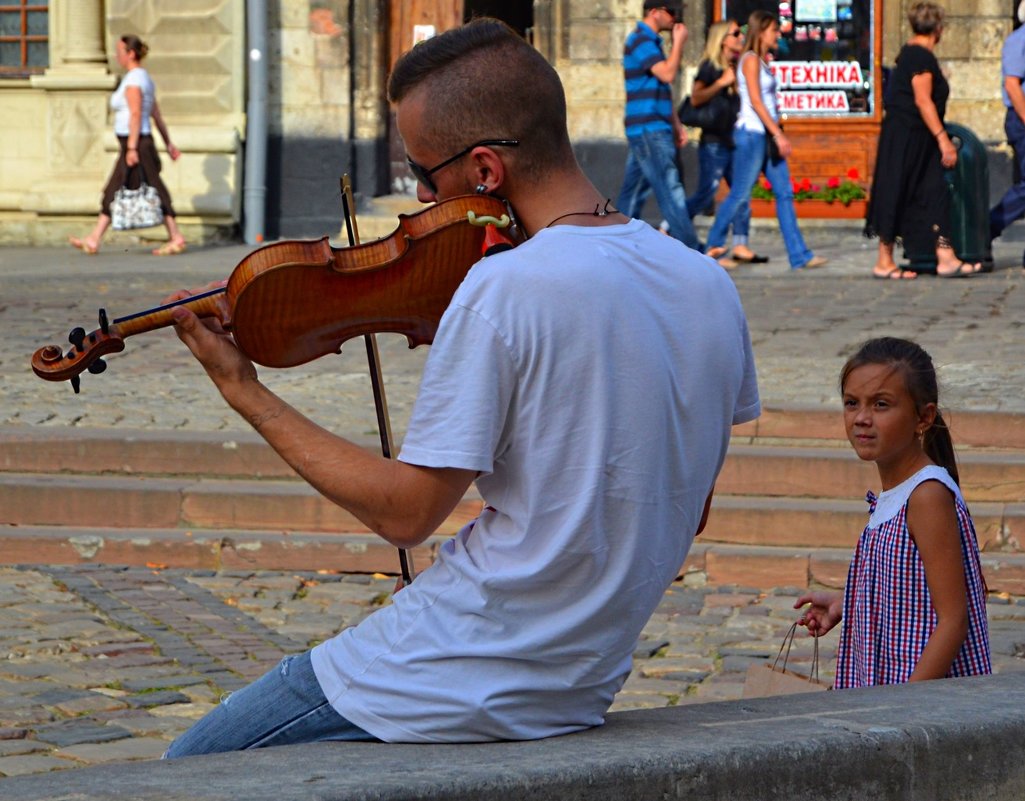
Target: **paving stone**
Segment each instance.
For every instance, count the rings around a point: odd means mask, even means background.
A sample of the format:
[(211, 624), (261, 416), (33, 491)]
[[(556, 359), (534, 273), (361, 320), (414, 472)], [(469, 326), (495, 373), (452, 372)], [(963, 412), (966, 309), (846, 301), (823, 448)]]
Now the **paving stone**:
[(124, 702), (100, 693), (91, 693), (89, 696), (57, 703), (52, 705), (57, 710), (67, 716), (74, 716), (86, 713), (92, 713), (122, 709), (126, 706)]
[(143, 708), (185, 703), (191, 703), (192, 699), (188, 696), (181, 692), (173, 690), (163, 690), (132, 696), (128, 696), (123, 699), (128, 706), (135, 708)]
[(170, 739), (150, 736), (139, 736), (129, 740), (112, 743), (87, 743), (60, 749), (57, 753), (61, 756), (77, 760), (89, 764), (96, 764), (144, 759), (157, 759), (165, 752), (170, 743)]
[(48, 751), (51, 750), (49, 745), (34, 740), (22, 739), (11, 739), (7, 740), (0, 740), (0, 757)]
[(49, 756), (30, 754), (28, 755), (4, 757), (0, 758), (0, 776), (11, 777), (71, 768), (80, 766), (82, 764)]
[(68, 721), (37, 727), (34, 732), (37, 739), (61, 748), (87, 742), (103, 742), (117, 740), (131, 736), (129, 731), (114, 725), (102, 725), (86, 719)]
[(22, 728), (0, 727), (0, 741), (13, 740), (21, 739), (27, 736), (29, 730)]
[(171, 689), (191, 686), (201, 684), (205, 684), (206, 680), (198, 676), (178, 673), (164, 676), (148, 676), (125, 680), (121, 682), (121, 687), (125, 690), (137, 692), (159, 689)]
[(170, 717), (187, 718), (193, 720), (199, 719), (216, 706), (216, 703), (208, 703), (188, 702), (150, 708), (148, 711), (151, 715), (159, 717)]

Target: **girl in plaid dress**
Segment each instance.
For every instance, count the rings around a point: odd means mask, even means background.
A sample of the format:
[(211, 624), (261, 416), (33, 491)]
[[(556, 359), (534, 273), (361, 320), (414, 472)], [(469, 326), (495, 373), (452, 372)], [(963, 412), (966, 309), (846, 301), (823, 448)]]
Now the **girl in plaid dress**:
[(878, 498), (869, 492), (870, 519), (859, 540), (849, 571), (845, 593), (810, 592), (797, 599), (795, 609), (810, 604), (798, 621), (817, 637), (844, 620), (837, 658), (835, 689), (992, 673), (985, 604), (986, 593), (974, 527), (960, 489), (952, 441), (939, 409), (936, 375), (930, 356), (913, 341), (884, 337), (865, 343), (843, 368), (840, 380), (846, 433), (859, 458), (876, 462), (883, 491)]

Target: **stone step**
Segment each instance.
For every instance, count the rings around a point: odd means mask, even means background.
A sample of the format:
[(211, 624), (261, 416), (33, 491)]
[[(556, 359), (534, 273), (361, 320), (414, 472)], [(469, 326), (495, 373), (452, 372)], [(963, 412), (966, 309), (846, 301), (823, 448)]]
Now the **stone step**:
[[(0, 472), (177, 476), (297, 479), (295, 473), (254, 433), (169, 432), (95, 429), (0, 427)], [(719, 494), (848, 498), (864, 489), (877, 487), (878, 480), (874, 465), (859, 461), (850, 448), (831, 439), (789, 438), (768, 424), (769, 435), (735, 435), (716, 488)], [(999, 450), (991, 446), (979, 445), (958, 450), (963, 490), (969, 501), (1025, 502), (1025, 450)], [(379, 452), (379, 444), (369, 436), (356, 440), (373, 452)], [(813, 415), (800, 433), (816, 431)], [(993, 441), (979, 428), (976, 440)], [(1008, 427), (1013, 431), (1015, 418)]]
[[(723, 494), (786, 497), (846, 498), (869, 489), (879, 492), (878, 472), (873, 463), (860, 461), (849, 446), (819, 447), (749, 444), (733, 441), (730, 446), (726, 461), (717, 482), (716, 491)], [(1025, 451), (1004, 451), (963, 448), (957, 453), (961, 490), (969, 502), (988, 501), (1025, 502)]]
[[(0, 431), (0, 561), (11, 564), (92, 562), (219, 569), (235, 568), (396, 572), (395, 550), (369, 532), (357, 520), (307, 487), (254, 432), (172, 432), (9, 427)], [(859, 462), (844, 441), (838, 413), (816, 409), (767, 410), (758, 421), (736, 428), (707, 529), (698, 540), (684, 569), (714, 583), (738, 583), (753, 586), (803, 585), (810, 578), (832, 586), (842, 585), (851, 551), (866, 520), (867, 506), (855, 494), (878, 485), (874, 466)], [(950, 422), (958, 444), (963, 483), (977, 527), (991, 589), (1020, 594), (1025, 591), (1022, 543), (1025, 539), (1025, 416), (964, 412)], [(472, 491), (430, 541), (416, 551), (417, 562), (424, 565), (442, 541), (478, 513), (482, 500)], [(378, 444), (366, 436), (358, 442), (376, 453)]]
[[(231, 530), (203, 530), (14, 526), (0, 528), (0, 550), (5, 564), (14, 565), (89, 563), (208, 570), (287, 570), (338, 573), (399, 573), (396, 551), (374, 535), (295, 531), (283, 532)], [(681, 571), (685, 583), (753, 587), (807, 587), (814, 583), (837, 588), (843, 587), (851, 555), (850, 547), (770, 547), (714, 542), (702, 534), (695, 542)], [(1025, 554), (984, 553), (982, 562), (990, 592), (1025, 595)], [(434, 535), (412, 552), (417, 571), (429, 564), (446, 538)]]
[[(0, 427), (0, 472), (111, 474), (163, 476), (202, 476), (232, 478), (298, 478), (294, 472), (255, 432), (237, 432), (231, 433), (27, 427)], [(371, 439), (365, 438), (359, 443), (373, 448)]]
[[(0, 526), (0, 554), (5, 565), (52, 565), (85, 563), (207, 570), (273, 570), (324, 571), (332, 573), (399, 573), (397, 550), (375, 535), (365, 533), (337, 533), (298, 531), (263, 531), (234, 529), (37, 526)], [(430, 564), (446, 536), (436, 535), (412, 550), (414, 566), (417, 571)]]
[[(831, 440), (846, 443), (839, 401), (834, 409), (808, 408), (764, 409), (758, 419), (734, 428), (734, 439), (747, 438), (750, 442), (780, 439), (789, 441), (804, 440)], [(970, 447), (1025, 450), (1025, 415), (1015, 413), (961, 411), (946, 415), (956, 448)]]
[[(0, 475), (0, 525), (146, 529), (174, 528), (243, 529), (284, 532), (299, 531), (342, 533), (368, 533), (367, 528), (353, 516), (323, 497), (303, 482), (278, 480), (212, 479), (8, 473)], [(452, 534), (479, 514), (482, 502), (472, 489), (438, 530), (439, 534)]]
[[(716, 494), (706, 528), (701, 537), (701, 541), (757, 546), (846, 548), (851, 553), (868, 519), (868, 506), (864, 501), (836, 499), (802, 498), (785, 498), (761, 496), (733, 496)], [(979, 546), (985, 552), (1020, 552), (1025, 541), (1025, 503), (978, 502), (970, 504)]]

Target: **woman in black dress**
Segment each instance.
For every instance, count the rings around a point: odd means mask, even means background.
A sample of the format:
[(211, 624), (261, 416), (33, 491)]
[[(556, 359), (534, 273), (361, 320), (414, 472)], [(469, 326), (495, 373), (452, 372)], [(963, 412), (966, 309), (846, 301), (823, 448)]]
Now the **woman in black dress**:
[(944, 11), (932, 2), (917, 2), (911, 6), (908, 16), (913, 35), (900, 52), (890, 78), (865, 229), (866, 236), (879, 236), (879, 255), (873, 270), (873, 277), (884, 279), (914, 279), (918, 274), (898, 267), (893, 259), (894, 241), (900, 237), (908, 251), (921, 252), (936, 248), (937, 275), (941, 277), (966, 277), (981, 271), (981, 264), (967, 264), (957, 258), (950, 241), (950, 199), (943, 172), (956, 164), (957, 152), (945, 130), (943, 122), (949, 87), (932, 52), (942, 36)]

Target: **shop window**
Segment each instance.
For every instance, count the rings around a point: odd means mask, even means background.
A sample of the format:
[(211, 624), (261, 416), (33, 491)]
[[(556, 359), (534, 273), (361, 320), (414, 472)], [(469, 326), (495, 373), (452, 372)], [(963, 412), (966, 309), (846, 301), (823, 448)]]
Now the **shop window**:
[(761, 9), (779, 17), (781, 34), (771, 67), (778, 81), (780, 113), (787, 117), (812, 117), (855, 118), (875, 115), (878, 94), (875, 87), (876, 77), (872, 68), (877, 36), (877, 0), (721, 0), (720, 18), (732, 18), (744, 25), (752, 11)]
[(48, 45), (48, 4), (39, 0), (0, 0), (0, 77), (20, 77), (44, 71), (49, 62)]

